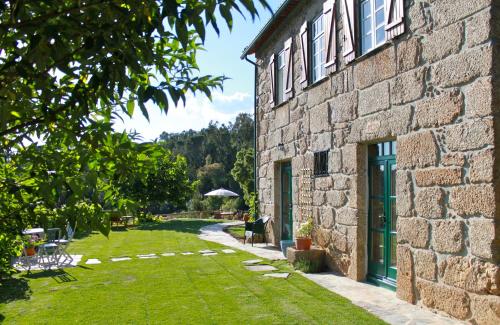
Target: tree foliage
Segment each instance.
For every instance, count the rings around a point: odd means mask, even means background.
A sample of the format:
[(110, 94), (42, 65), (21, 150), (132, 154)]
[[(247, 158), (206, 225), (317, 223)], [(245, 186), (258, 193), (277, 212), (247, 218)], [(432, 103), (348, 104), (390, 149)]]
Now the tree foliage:
[[(249, 150), (253, 147), (253, 120), (251, 115), (243, 113), (237, 116), (234, 123), (224, 124), (210, 123), (208, 127), (198, 131), (191, 130), (178, 133), (162, 133), (159, 143), (173, 152), (185, 156), (187, 159), (190, 179), (199, 181), (196, 194), (190, 207), (195, 210), (202, 209), (219, 209), (222, 201), (208, 198), (203, 199), (203, 195), (209, 191), (222, 187), (230, 189), (246, 196), (246, 188), (252, 188), (254, 185), (243, 185), (230, 174), (237, 161), (237, 154), (242, 151), (252, 154)], [(253, 175), (253, 157), (247, 167)], [(244, 209), (241, 200), (237, 200), (233, 205)]]
[(250, 202), (252, 198), (251, 194), (254, 190), (254, 152), (253, 148), (244, 148), (237, 153), (236, 157), (236, 161), (231, 171), (231, 174), (234, 179), (239, 185), (243, 192), (244, 196), (245, 203), (250, 206)]
[[(253, 0), (205, 0), (201, 1), (183, 0), (47, 0), (31, 1), (0, 1), (0, 83), (1, 117), (0, 134), (3, 138), (3, 146), (10, 146), (34, 135), (43, 136), (60, 127), (72, 133), (80, 134), (99, 117), (109, 120), (119, 107), (125, 114), (132, 115), (136, 103), (144, 115), (148, 117), (146, 103), (150, 101), (163, 110), (168, 110), (169, 105), (184, 101), (187, 92), (201, 92), (209, 96), (213, 87), (222, 87), (223, 77), (197, 74), (196, 52), (201, 49), (206, 33), (205, 26), (210, 24), (218, 33), (220, 24), (215, 13), (219, 12), (226, 24), (231, 28), (233, 23), (232, 12), (245, 10), (253, 18), (257, 13)], [(263, 4), (267, 7), (266, 0), (259, 0)]]
[(164, 210), (165, 205), (169, 211), (176, 210), (185, 209), (187, 201), (191, 198), (197, 183), (191, 183), (188, 178), (187, 169), (187, 162), (186, 158), (180, 155), (175, 156), (168, 150), (156, 144), (158, 151), (152, 161), (152, 165), (145, 178), (137, 179), (133, 182), (128, 181), (121, 187), (125, 196), (132, 199), (140, 205), (142, 211), (157, 211)]
[[(129, 195), (124, 189), (128, 183), (160, 186), (150, 177), (161, 170), (162, 166), (175, 169), (182, 165), (182, 158), (174, 159), (173, 166), (159, 156), (166, 153), (154, 144), (137, 146), (135, 135), (113, 132), (113, 122), (121, 113), (131, 116), (137, 106), (148, 118), (148, 102), (164, 111), (184, 100), (188, 92), (210, 96), (213, 89), (221, 87), (225, 77), (204, 75), (197, 69), (196, 54), (202, 47), (208, 25), (218, 32), (220, 20), (232, 28), (234, 12), (247, 13), (253, 18), (257, 13), (253, 0), (59, 0), (40, 0), (36, 1), (4, 0), (0, 2), (0, 240), (1, 244), (0, 271), (4, 270), (16, 237), (24, 227), (44, 224), (48, 220), (59, 218), (61, 222), (77, 221), (81, 227), (100, 230), (104, 234), (109, 233), (109, 210), (131, 211), (144, 203), (143, 197)], [(266, 0), (257, 0), (267, 7)], [(166, 180), (171, 180), (174, 176), (168, 174)]]
[[(181, 154), (187, 158), (189, 169), (189, 175), (192, 180), (196, 179), (198, 169), (206, 165), (214, 163), (218, 163), (222, 164), (227, 175), (229, 175), (235, 161), (237, 152), (244, 148), (249, 148), (253, 146), (253, 120), (250, 114), (240, 113), (236, 118), (234, 123), (224, 124), (210, 123), (209, 126), (199, 131), (190, 130), (179, 133), (167, 133), (165, 132), (160, 135), (160, 143), (177, 154)], [(230, 179), (222, 185), (225, 186), (233, 186), (238, 184), (229, 183)]]

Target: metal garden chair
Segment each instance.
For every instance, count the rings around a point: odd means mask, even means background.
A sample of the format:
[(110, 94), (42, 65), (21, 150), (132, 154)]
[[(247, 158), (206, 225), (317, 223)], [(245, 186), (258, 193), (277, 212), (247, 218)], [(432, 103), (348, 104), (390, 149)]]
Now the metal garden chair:
[(59, 245), (57, 242), (60, 238), (60, 228), (48, 228), (46, 234), (46, 240), (47, 242), (39, 246), (39, 264), (42, 266), (49, 267), (54, 264), (58, 265), (59, 257)]
[(253, 222), (245, 222), (245, 226), (244, 245), (246, 242), (247, 236), (252, 238), (251, 239), (251, 243), (253, 247), (254, 241), (254, 234), (258, 234), (262, 235), (267, 246), (267, 238), (265, 233), (266, 227), (267, 224), (270, 219), (270, 217), (268, 216), (264, 216), (260, 218)]
[(59, 265), (61, 262), (61, 258), (64, 257), (64, 261), (65, 261), (69, 260), (70, 264), (73, 260), (73, 259), (69, 253), (68, 254), (67, 250), (74, 236), (76, 227), (76, 223), (75, 225), (75, 229), (71, 227), (71, 226), (68, 222), (66, 229), (66, 234), (64, 238), (55, 240), (54, 243), (58, 245), (57, 251), (58, 259), (57, 261)]

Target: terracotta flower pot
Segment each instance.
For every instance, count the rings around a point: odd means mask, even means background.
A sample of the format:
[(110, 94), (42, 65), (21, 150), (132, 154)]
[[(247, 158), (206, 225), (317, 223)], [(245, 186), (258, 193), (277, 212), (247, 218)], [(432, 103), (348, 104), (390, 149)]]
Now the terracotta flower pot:
[(26, 255), (29, 256), (34, 256), (36, 254), (35, 247), (27, 247), (26, 249), (25, 247)]
[(311, 246), (312, 242), (312, 238), (300, 237), (298, 238), (296, 238), (296, 249), (299, 250), (309, 250)]

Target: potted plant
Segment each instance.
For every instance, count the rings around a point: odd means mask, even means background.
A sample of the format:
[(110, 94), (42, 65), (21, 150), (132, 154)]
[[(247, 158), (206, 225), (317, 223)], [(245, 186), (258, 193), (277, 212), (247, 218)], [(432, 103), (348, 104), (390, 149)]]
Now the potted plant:
[(312, 233), (314, 226), (312, 217), (308, 217), (306, 221), (299, 227), (296, 238), (296, 249), (299, 250), (309, 250), (311, 246), (312, 242)]
[(25, 251), (27, 256), (32, 256), (36, 254), (36, 247), (38, 247), (42, 242), (39, 237), (40, 236), (34, 235), (28, 235), (24, 240), (24, 245)]

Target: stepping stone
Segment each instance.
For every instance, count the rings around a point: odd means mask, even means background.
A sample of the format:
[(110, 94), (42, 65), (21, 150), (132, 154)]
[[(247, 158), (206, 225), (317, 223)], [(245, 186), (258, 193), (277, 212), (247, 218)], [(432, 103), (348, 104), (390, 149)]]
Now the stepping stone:
[(265, 277), (276, 278), (280, 278), (284, 279), (289, 278), (287, 277), (291, 274), (289, 273), (270, 273), (262, 275)]
[(264, 272), (274, 271), (278, 269), (270, 265), (249, 265), (244, 267), (250, 271), (259, 272), (261, 272), (266, 271)]
[(126, 256), (125, 257), (121, 257), (111, 258), (111, 261), (114, 262), (126, 261), (131, 260), (131, 258)]
[(101, 264), (101, 261), (98, 259), (88, 259), (85, 264), (88, 265), (92, 265)]
[(171, 256), (175, 256), (175, 253), (164, 253), (160, 255), (163, 255), (161, 256), (167, 257)]
[(214, 251), (210, 250), (200, 250), (199, 253), (203, 254), (212, 253), (216, 253)]
[(180, 254), (184, 255), (192, 255), (195, 253), (189, 252), (184, 252)]
[(232, 254), (237, 252), (231, 249), (223, 249), (222, 252), (226, 254)]
[(248, 265), (256, 264), (264, 261), (260, 259), (254, 259), (252, 260), (247, 260), (242, 262), (243, 264)]
[(218, 253), (214, 252), (210, 252), (212, 253), (208, 253), (200, 254), (203, 256), (211, 256), (218, 255)]
[(140, 254), (136, 256), (140, 259), (148, 259), (156, 258), (160, 257), (155, 254)]

